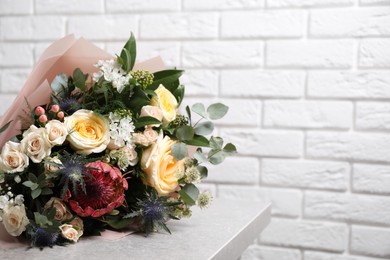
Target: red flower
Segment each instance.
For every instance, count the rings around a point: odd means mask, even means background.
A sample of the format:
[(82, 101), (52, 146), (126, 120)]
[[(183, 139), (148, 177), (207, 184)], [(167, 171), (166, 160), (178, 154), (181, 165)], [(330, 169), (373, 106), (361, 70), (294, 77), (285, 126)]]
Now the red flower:
[(78, 188), (77, 193), (73, 194), (69, 189), (64, 199), (64, 200), (68, 202), (72, 210), (78, 215), (82, 217), (92, 216), (93, 217), (99, 217), (108, 213), (123, 204), (125, 197), (124, 192), (128, 187), (127, 181), (123, 178), (122, 174), (118, 168), (113, 167), (106, 163), (99, 161), (85, 164), (85, 167), (94, 169), (87, 172), (94, 177), (85, 177), (85, 183), (86, 193), (84, 193), (80, 186)]

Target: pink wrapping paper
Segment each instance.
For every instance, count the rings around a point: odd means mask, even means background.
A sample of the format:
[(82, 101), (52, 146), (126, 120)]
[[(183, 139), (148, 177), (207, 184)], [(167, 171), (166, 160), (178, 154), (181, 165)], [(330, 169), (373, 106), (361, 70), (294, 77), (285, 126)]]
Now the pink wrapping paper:
[[(30, 108), (49, 103), (52, 91), (49, 83), (53, 80), (56, 75), (63, 73), (71, 76), (75, 68), (79, 68), (85, 73), (91, 75), (98, 70), (93, 66), (99, 60), (107, 60), (114, 57), (83, 38), (75, 39), (73, 35), (68, 35), (52, 44), (45, 50), (30, 74), (21, 90), (13, 103), (6, 112), (0, 119), (0, 128), (8, 122), (12, 120), (12, 122), (5, 132), (0, 134), (0, 148), (13, 137), (21, 133), (22, 125), (20, 118), (26, 115), (24, 111), (31, 113)], [(26, 244), (11, 236), (7, 233), (2, 224), (0, 224), (0, 248), (6, 249), (11, 248), (26, 246)], [(165, 69), (165, 65), (160, 57), (156, 57), (146, 61), (136, 63), (133, 70), (145, 69), (154, 72)], [(98, 239), (113, 240), (125, 237), (133, 232), (128, 230), (121, 232), (107, 230), (100, 236), (93, 237), (92, 239)]]

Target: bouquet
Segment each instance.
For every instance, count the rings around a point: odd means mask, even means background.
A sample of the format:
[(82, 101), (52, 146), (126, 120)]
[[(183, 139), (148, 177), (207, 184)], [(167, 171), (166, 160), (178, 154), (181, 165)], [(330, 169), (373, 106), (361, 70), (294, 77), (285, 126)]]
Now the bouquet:
[[(185, 91), (179, 80), (184, 71), (175, 69), (154, 71), (157, 60), (136, 65), (136, 42), (132, 33), (119, 55), (114, 58), (100, 50), (95, 50), (82, 40), (76, 44), (69, 38), (63, 38), (44, 54), (47, 59), (41, 61), (33, 72), (47, 78), (29, 80), (23, 91), (24, 98), (19, 95), (13, 108), (3, 117), (0, 138), (1, 151), (0, 158), (0, 219), (8, 234), (15, 237), (23, 236), (31, 242), (31, 246), (40, 248), (76, 242), (84, 235), (97, 235), (106, 228), (119, 230), (130, 227), (146, 234), (163, 229), (168, 232), (167, 221), (191, 216), (191, 207), (196, 205), (202, 208), (207, 207), (212, 198), (209, 192), (200, 193), (196, 185), (208, 176), (204, 163), (219, 164), (229, 155), (237, 151), (232, 143), (224, 144), (222, 137), (212, 136), (214, 125), (212, 121), (222, 118), (228, 112), (228, 107), (219, 102), (206, 107), (201, 103), (179, 110)], [(79, 59), (72, 54), (67, 61), (65, 53), (72, 52), (87, 56)], [(53, 54), (56, 48), (67, 50), (57, 56)], [(66, 70), (68, 74), (52, 75), (62, 69)], [(85, 67), (89, 74), (79, 67)], [(18, 125), (22, 131), (17, 132)], [(192, 118), (195, 112), (197, 119)]]

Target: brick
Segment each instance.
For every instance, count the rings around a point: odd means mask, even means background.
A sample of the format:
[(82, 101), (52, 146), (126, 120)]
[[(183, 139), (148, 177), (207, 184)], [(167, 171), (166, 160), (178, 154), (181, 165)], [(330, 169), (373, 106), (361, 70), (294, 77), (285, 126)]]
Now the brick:
[(213, 68), (256, 67), (261, 66), (263, 54), (263, 42), (243, 41), (225, 41), (223, 42), (209, 42), (183, 43), (182, 56), (183, 61), (182, 65), (187, 68), (199, 67), (204, 68)]
[(311, 218), (329, 219), (346, 221), (349, 222), (354, 222), (385, 225), (390, 225), (390, 199), (382, 196), (335, 193), (323, 192), (307, 191), (305, 194), (305, 203), (304, 208), (305, 216)]
[[(85, 13), (89, 14), (94, 13), (103, 13), (104, 5), (104, 0), (85, 0), (81, 1), (75, 0), (60, 1), (52, 0), (46, 0), (44, 1), (36, 1), (35, 6), (35, 12), (38, 14), (66, 14), (70, 13), (72, 14)], [(112, 1), (108, 1), (108, 3), (110, 2)]]
[(140, 33), (141, 39), (206, 39), (218, 37), (218, 16), (213, 13), (196, 13), (192, 14), (186, 13), (180, 13), (178, 14), (172, 14), (168, 15), (164, 14), (160, 14), (142, 15), (140, 22)]
[(3, 15), (28, 14), (31, 14), (33, 11), (33, 1), (29, 0), (1, 0), (0, 3), (0, 14)]
[(360, 0), (360, 4), (363, 5), (388, 5), (390, 4), (390, 0)]
[(390, 74), (385, 71), (373, 71), (359, 72), (339, 71), (335, 72), (323, 71), (313, 71), (308, 73), (308, 96), (313, 97), (347, 98), (354, 99), (371, 99), (369, 98), (384, 99), (390, 99)]
[(390, 228), (381, 228), (358, 226), (352, 226), (351, 237), (351, 252), (355, 254), (369, 255), (374, 256), (390, 258), (390, 249), (389, 245), (390, 237)]
[[(137, 32), (138, 24), (136, 16), (124, 15), (97, 15), (93, 16), (70, 16), (68, 19), (68, 33), (74, 33), (78, 35), (82, 36), (90, 40), (126, 40), (129, 38), (131, 30), (135, 35)], [(97, 23), (99, 25), (97, 28)]]
[(358, 129), (371, 130), (386, 130), (390, 129), (390, 104), (386, 103), (372, 102), (358, 102), (356, 106), (356, 126)]
[(345, 251), (348, 238), (348, 229), (346, 224), (332, 223), (312, 221), (281, 219), (273, 218), (270, 224), (262, 233), (260, 237), (260, 243), (278, 246), (298, 247), (301, 248), (325, 250), (337, 252), (341, 252)]
[(0, 30), (3, 39), (8, 40), (55, 40), (62, 37), (65, 32), (65, 22), (64, 18), (60, 17), (50, 16), (37, 16), (33, 17), (1, 17)]
[(190, 96), (203, 96), (216, 97), (218, 94), (219, 76), (219, 72), (216, 70), (186, 70), (184, 74), (181, 78), (181, 83), (186, 86), (185, 92), (186, 90), (186, 95)]
[(227, 0), (215, 0), (211, 1), (207, 0), (199, 0), (195, 1), (191, 0), (183, 0), (183, 5), (185, 10), (215, 10), (238, 9), (249, 9), (259, 7), (264, 7), (265, 3), (265, 0), (237, 0), (233, 1)]
[(262, 200), (271, 201), (272, 205), (272, 213), (274, 216), (297, 217), (301, 214), (302, 204), (302, 194), (299, 190), (285, 189), (268, 188), (262, 187), (246, 186), (224, 185), (218, 185), (218, 197), (221, 198), (232, 200), (248, 199), (248, 197), (255, 202), (258, 200)]
[(266, 65), (270, 67), (284, 67), (307, 68), (349, 68), (352, 66), (353, 48), (353, 43), (349, 40), (272, 40), (267, 42)]
[(4, 114), (11, 105), (16, 96), (17, 95), (1, 94), (0, 97), (0, 116)]
[(32, 66), (33, 58), (33, 46), (32, 44), (24, 43), (0, 43), (0, 66), (6, 66), (11, 67), (15, 66), (17, 67), (22, 66), (26, 67), (28, 66)]
[(30, 69), (2, 69), (0, 75), (1, 73), (0, 84), (0, 92), (3, 93), (17, 93), (20, 91), (28, 76), (31, 71)]
[[(179, 43), (171, 42), (149, 42), (137, 41), (137, 61), (144, 61), (153, 58), (157, 56), (161, 56), (166, 67), (174, 67), (179, 65)], [(124, 43), (110, 43), (106, 44), (106, 48), (107, 52), (114, 54), (114, 53), (119, 54), (123, 47)]]
[(215, 165), (207, 165), (208, 171), (208, 176), (206, 180), (208, 182), (224, 183), (239, 184), (257, 184), (259, 181), (259, 163), (258, 159), (254, 158), (246, 157), (228, 157), (222, 164), (214, 166)]
[(352, 103), (340, 101), (307, 101), (275, 100), (265, 101), (265, 111), (264, 122), (266, 126), (271, 127), (307, 128), (330, 128), (349, 129), (352, 124)]
[(303, 134), (298, 131), (282, 131), (254, 130), (248, 129), (244, 130), (232, 129), (224, 129), (220, 135), (228, 137), (226, 139), (235, 144), (240, 154), (244, 155), (267, 156), (273, 156), (290, 157), (295, 158), (301, 156), (303, 148)]
[(355, 164), (353, 167), (353, 171), (352, 182), (354, 191), (384, 194), (390, 194), (390, 166), (386, 165), (359, 164)]
[(359, 52), (359, 66), (363, 68), (376, 68), (374, 67), (384, 68), (382, 67), (389, 68), (390, 66), (390, 39), (366, 39), (361, 41)]
[(377, 258), (365, 257), (360, 256), (342, 255), (327, 253), (311, 251), (305, 251), (304, 254), (304, 259), (307, 260), (378, 260)]
[(390, 157), (388, 156), (390, 152), (390, 135), (386, 134), (372, 133), (352, 133), (330, 132), (309, 132), (307, 136), (307, 156), (314, 158), (326, 158), (341, 159), (380, 162), (390, 162)]
[(148, 11), (146, 12), (155, 11), (172, 11), (179, 10), (180, 6), (180, 0), (158, 0), (160, 1), (146, 0), (141, 1), (135, 0), (111, 0), (106, 2), (106, 7), (108, 12), (113, 13), (127, 13), (143, 11)]
[(324, 161), (304, 161), (275, 159), (264, 159), (262, 162), (262, 173), (261, 177), (262, 183), (287, 187), (313, 188), (317, 189), (346, 190), (348, 183), (348, 178), (350, 171), (349, 163)]
[(302, 0), (298, 1), (294, 0), (267, 0), (267, 6), (270, 7), (311, 7), (332, 6), (342, 6), (351, 5), (353, 4), (353, 0)]
[(385, 9), (382, 7), (369, 7), (356, 9), (347, 8), (324, 10), (315, 10), (311, 12), (310, 27), (310, 34), (314, 36), (348, 37), (349, 36), (355, 37), (376, 36), (390, 36), (390, 29), (388, 25), (390, 22), (390, 9)]
[[(237, 38), (268, 37), (290, 37), (294, 38), (302, 36), (304, 25), (304, 12), (299, 10), (295, 11), (257, 11), (235, 12), (222, 13), (221, 28), (222, 37), (231, 38)], [(245, 24), (245, 26), (241, 25)]]
[(253, 260), (257, 259), (264, 260), (276, 260), (274, 259), (283, 260), (301, 260), (301, 254), (299, 250), (295, 249), (287, 249), (283, 248), (269, 247), (256, 245), (252, 245), (248, 247), (248, 248), (242, 255), (240, 259), (241, 260)]
[(304, 96), (305, 73), (300, 71), (271, 71), (249, 70), (226, 70), (221, 72), (221, 93), (223, 96), (246, 97), (289, 97), (294, 98)]

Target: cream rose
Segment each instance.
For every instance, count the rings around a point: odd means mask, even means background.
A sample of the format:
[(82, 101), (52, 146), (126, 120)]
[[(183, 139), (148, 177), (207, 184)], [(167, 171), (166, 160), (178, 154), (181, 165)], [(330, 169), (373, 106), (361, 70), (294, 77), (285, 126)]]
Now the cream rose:
[[(155, 106), (147, 105), (148, 106), (143, 106), (140, 113), (140, 117), (148, 116), (151, 117), (155, 118), (158, 120), (162, 121), (163, 117), (163, 115), (162, 111), (159, 107)], [(160, 126), (158, 125), (160, 124), (155, 124), (150, 126), (156, 127)]]
[(45, 158), (44, 168), (46, 173), (52, 173), (56, 172), (60, 170), (62, 166), (59, 165), (63, 165), (62, 164), (61, 160), (57, 157), (56, 156), (51, 158), (49, 157)]
[(69, 223), (71, 226), (72, 224), (72, 227), (76, 229), (80, 234), (81, 231), (81, 233), (80, 237), (81, 236), (84, 229), (83, 220), (81, 218), (77, 217), (76, 217), (70, 222)]
[(160, 84), (158, 88), (154, 91), (157, 95), (157, 97), (153, 97), (151, 101), (151, 105), (154, 106), (158, 107), (161, 109), (163, 117), (163, 123), (166, 124), (170, 123), (172, 121), (176, 118), (176, 112), (178, 105), (176, 98), (175, 98), (171, 92), (162, 85)]
[(82, 109), (77, 111), (72, 115), (64, 119), (64, 122), (69, 133), (67, 139), (70, 143), (72, 148), (78, 152), (76, 153), (85, 154), (98, 153), (104, 151), (107, 147), (110, 141), (110, 136), (109, 121), (101, 115), (89, 110)]
[(72, 215), (66, 206), (61, 199), (54, 197), (53, 197), (45, 204), (44, 209), (47, 210), (51, 209), (53, 206), (56, 210), (55, 219), (56, 220), (61, 222), (69, 219), (73, 216)]
[(18, 236), (23, 232), (26, 230), (26, 226), (30, 223), (26, 215), (25, 206), (23, 205), (12, 205), (14, 206), (9, 206), (5, 208), (3, 214), (2, 219), (3, 217), (3, 223), (6, 230), (10, 235), (14, 236)]
[(81, 230), (80, 232), (75, 229), (72, 225), (66, 224), (64, 224), (59, 227), (61, 231), (62, 236), (67, 239), (74, 242), (77, 242), (82, 235), (83, 233)]
[(57, 120), (50, 120), (45, 126), (45, 127), (47, 131), (47, 135), (49, 143), (53, 146), (58, 145), (62, 145), (66, 139), (68, 133), (67, 129), (63, 123)]
[(141, 160), (141, 166), (143, 170), (147, 176), (147, 181), (149, 185), (155, 188), (159, 195), (164, 196), (168, 195), (172, 192), (176, 190), (178, 186), (177, 172), (180, 171), (184, 164), (184, 160), (177, 161), (173, 156), (171, 150), (171, 146), (176, 143), (167, 136), (161, 140), (161, 138), (154, 144), (143, 152)]
[(153, 130), (153, 128), (151, 127), (146, 127), (143, 133), (145, 137), (146, 137), (149, 142), (150, 143), (151, 143), (156, 141), (159, 135), (157, 131)]
[(132, 136), (133, 142), (140, 145), (145, 146), (145, 147), (150, 145), (150, 142), (146, 136), (142, 133), (133, 133)]
[(45, 128), (38, 128), (31, 124), (30, 128), (23, 133), (23, 138), (21, 142), (22, 151), (27, 154), (28, 157), (35, 163), (39, 163), (46, 157), (50, 155), (51, 151), (51, 145), (48, 140), (47, 133)]
[(1, 152), (0, 159), (0, 172), (5, 172), (9, 173), (22, 172), (29, 164), (29, 159), (27, 155), (21, 152), (21, 146), (19, 143), (11, 142), (13, 141), (8, 141), (3, 147)]

